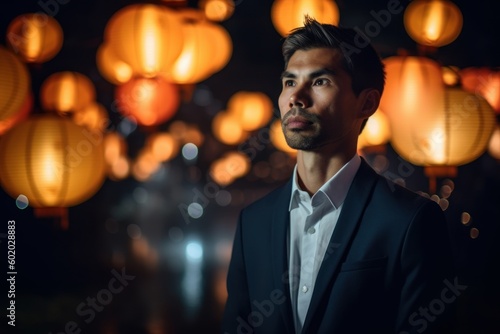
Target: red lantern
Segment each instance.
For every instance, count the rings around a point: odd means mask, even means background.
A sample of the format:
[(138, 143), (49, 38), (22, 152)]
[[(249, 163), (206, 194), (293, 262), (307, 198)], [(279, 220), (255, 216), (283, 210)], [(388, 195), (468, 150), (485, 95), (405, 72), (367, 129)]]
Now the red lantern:
[(472, 68), (467, 68), (460, 71), (460, 75), (463, 89), (469, 92), (480, 95), (485, 98), (498, 115), (500, 112), (500, 71), (484, 67), (479, 68), (471, 67)]
[(160, 124), (168, 120), (174, 116), (176, 112), (180, 102), (177, 86), (159, 77), (153, 78), (136, 78), (131, 80), (123, 85), (117, 87), (115, 94), (118, 104), (118, 108), (124, 115), (133, 119), (136, 123), (146, 126), (151, 126)]

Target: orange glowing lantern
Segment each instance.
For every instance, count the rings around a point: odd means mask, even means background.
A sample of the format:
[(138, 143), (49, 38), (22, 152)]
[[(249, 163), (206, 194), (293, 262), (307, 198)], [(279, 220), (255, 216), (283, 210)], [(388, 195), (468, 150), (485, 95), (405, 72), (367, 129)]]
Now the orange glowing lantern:
[(315, 18), (318, 22), (336, 25), (338, 25), (339, 21), (339, 10), (335, 1), (331, 0), (275, 0), (271, 9), (271, 17), (274, 27), (281, 36), (286, 36), (292, 29), (303, 26), (305, 14)]
[(230, 36), (224, 28), (209, 21), (204, 20), (200, 11), (194, 10), (184, 10), (180, 13), (183, 18), (183, 22), (182, 29), (184, 38), (183, 47), (181, 53), (173, 65), (169, 74), (168, 74), (172, 81), (179, 84), (191, 84), (199, 82), (207, 78), (224, 67), (230, 59), (232, 52), (232, 42)]
[[(174, 11), (163, 6), (151, 4), (135, 4), (124, 7), (112, 16), (105, 29), (105, 43), (108, 43), (113, 53), (121, 60), (131, 67), (135, 75), (151, 77), (167, 72), (179, 55), (182, 47), (183, 37), (181, 23), (178, 16)], [(114, 71), (110, 68), (109, 73)]]
[(125, 139), (119, 133), (115, 132), (109, 132), (105, 134), (103, 143), (104, 149), (104, 158), (107, 165), (111, 165), (117, 160), (121, 157), (126, 156), (127, 152), (127, 145)]
[(257, 92), (250, 92), (242, 91), (234, 94), (228, 101), (228, 112), (236, 116), (239, 120), (243, 129), (246, 131), (253, 131), (258, 129), (267, 124), (272, 117), (273, 109), (273, 104), (269, 97), (263, 93)]
[(297, 150), (290, 147), (287, 143), (282, 129), (281, 120), (276, 120), (271, 124), (270, 129), (270, 138), (273, 145), (279, 150), (289, 154), (290, 155), (295, 156), (297, 152)]
[(238, 144), (244, 141), (248, 136), (248, 132), (244, 131), (241, 124), (237, 118), (233, 115), (225, 111), (221, 111), (214, 118), (212, 122), (212, 130), (215, 137), (221, 142), (225, 144), (232, 145)]
[(24, 14), (17, 17), (11, 22), (7, 29), (7, 41), (10, 47), (25, 61), (31, 63), (43, 63), (53, 58), (61, 49), (63, 42), (63, 32), (61, 26), (53, 17), (40, 13), (36, 13)]
[(425, 127), (426, 124), (416, 123), (412, 120), (425, 119), (433, 116), (436, 106), (442, 101), (444, 94), (444, 87), (441, 68), (438, 63), (430, 59), (423, 57), (396, 56), (384, 59), (386, 71), (386, 85), (380, 103), (380, 108), (388, 116), (391, 129), (392, 135), (398, 137), (400, 132), (402, 135), (414, 132), (420, 132), (419, 126)]
[(107, 112), (105, 108), (102, 104), (96, 102), (92, 102), (81, 109), (77, 110), (72, 116), (73, 121), (79, 126), (83, 126), (91, 130), (101, 132), (105, 130), (109, 123)]
[(4, 190), (11, 196), (15, 198), (20, 194), (27, 196), (30, 205), (36, 208), (57, 208), (74, 206), (90, 198), (101, 186), (104, 179), (105, 166), (103, 156), (102, 136), (74, 124), (71, 120), (48, 114), (32, 116), (27, 120), (18, 124), (3, 136), (0, 141), (0, 182)]
[(64, 71), (52, 74), (43, 82), (40, 91), (40, 101), (43, 109), (47, 111), (52, 111), (62, 115), (72, 113), (87, 106), (95, 100), (96, 94), (95, 88), (91, 80), (86, 76), (77, 72)]
[(118, 85), (123, 84), (129, 81), (132, 77), (134, 73), (132, 67), (128, 64), (120, 59), (114, 52), (108, 43), (104, 43), (99, 46), (96, 55), (96, 62), (98, 70), (105, 79), (113, 84)]
[(9, 120), (15, 119), (17, 114), (18, 115), (22, 113), (27, 102), (30, 98), (31, 93), (30, 89), (31, 81), (27, 67), (16, 55), (9, 50), (1, 46), (0, 47), (0, 123)]
[(33, 106), (33, 99), (34, 101), (32, 94), (29, 94), (19, 112), (3, 120), (0, 120), (0, 136), (18, 123), (24, 120), (28, 117), (32, 110)]
[(368, 120), (363, 130), (358, 138), (358, 149), (373, 146), (377, 146), (384, 145), (389, 142), (391, 134), (389, 122), (388, 118), (379, 108)]
[(227, 186), (235, 180), (245, 175), (249, 172), (251, 164), (250, 165), (250, 160), (246, 154), (239, 152), (229, 152), (221, 158), (213, 162), (210, 168), (210, 174), (212, 178), (216, 182), (220, 185)]
[(177, 86), (159, 77), (154, 78), (135, 78), (124, 84), (117, 87), (115, 93), (118, 105), (118, 109), (126, 116), (133, 119), (137, 123), (144, 126), (149, 126), (158, 125), (168, 120), (174, 116), (180, 103), (180, 100)]
[(233, 14), (235, 7), (234, 0), (203, 0), (199, 2), (199, 7), (203, 10), (205, 15), (209, 20), (216, 21), (223, 21), (229, 18)]
[(441, 100), (431, 110), (412, 117), (400, 117), (399, 121), (394, 124), (393, 130), (400, 127), (405, 128), (407, 131), (394, 131), (391, 141), (394, 148), (404, 159), (416, 165), (423, 166), (458, 166), (471, 162), (482, 154), (486, 149), (495, 125), (495, 116), (491, 107), (484, 98), (455, 87), (447, 87)]
[(407, 32), (411, 38), (420, 44), (429, 46), (438, 47), (449, 44), (455, 40), (461, 32), (463, 21), (462, 13), (458, 7), (450, 1), (446, 0), (415, 0), (410, 2), (405, 11), (404, 16), (404, 25)]
[(461, 82), (464, 90), (481, 95), (488, 101), (498, 115), (500, 112), (500, 70), (483, 67), (469, 67), (471, 68), (466, 68), (460, 71)]

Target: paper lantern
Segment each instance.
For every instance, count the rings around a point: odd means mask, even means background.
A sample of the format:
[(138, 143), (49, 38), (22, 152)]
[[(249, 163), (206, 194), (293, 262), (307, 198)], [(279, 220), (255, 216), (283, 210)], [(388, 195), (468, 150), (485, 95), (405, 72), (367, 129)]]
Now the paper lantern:
[(31, 116), (28, 120), (21, 122), (0, 138), (0, 182), (4, 190), (11, 196), (15, 198), (20, 194), (27, 196), (30, 205), (37, 208), (42, 207), (70, 207), (78, 204), (90, 198), (101, 186), (104, 179), (103, 141), (102, 134), (98, 134), (76, 125), (70, 120), (54, 115), (45, 114)]
[(22, 106), (18, 113), (14, 114), (8, 118), (0, 121), (0, 135), (6, 132), (13, 127), (18, 123), (26, 119), (30, 114), (33, 108), (33, 104), (34, 100), (32, 94), (29, 94), (25, 101), (24, 105)]
[(201, 18), (201, 12), (194, 10), (183, 10), (181, 14), (183, 18), (182, 31), (184, 38), (182, 51), (169, 72), (169, 77), (173, 82), (181, 84), (193, 84), (204, 80), (224, 67), (230, 59), (232, 52), (232, 42), (230, 36), (224, 28)]
[(26, 65), (13, 53), (9, 50), (1, 46), (0, 47), (0, 123), (16, 117), (16, 114), (22, 113), (23, 109), (30, 97), (31, 91), (30, 92), (31, 79)]
[(132, 67), (124, 61), (119, 58), (114, 52), (108, 43), (104, 43), (99, 46), (96, 55), (96, 61), (97, 67), (100, 73), (105, 79), (113, 84), (118, 85), (123, 84), (129, 81), (132, 77), (134, 73)]
[(446, 0), (413, 0), (408, 5), (404, 13), (404, 25), (407, 32), (411, 38), (420, 44), (429, 46), (438, 47), (449, 44), (455, 40), (461, 32), (463, 21), (462, 13), (458, 7), (450, 1)]
[(116, 88), (115, 94), (117, 102), (118, 110), (126, 116), (132, 119), (140, 125), (149, 126), (157, 125), (165, 122), (174, 116), (180, 103), (179, 93), (177, 87), (173, 84), (160, 77), (154, 78), (135, 78), (124, 84)]
[(226, 111), (222, 111), (217, 114), (214, 118), (212, 122), (212, 131), (215, 137), (221, 142), (225, 144), (232, 145), (238, 144), (244, 141), (248, 136), (248, 132), (245, 131), (239, 121), (235, 116), (231, 114)]
[(199, 3), (199, 7), (203, 10), (205, 15), (209, 20), (216, 21), (223, 21), (229, 18), (233, 14), (235, 7), (234, 1), (230, 0), (201, 0)]
[(24, 14), (17, 17), (10, 23), (7, 29), (7, 41), (12, 50), (25, 61), (31, 63), (43, 63), (53, 58), (61, 49), (63, 42), (63, 32), (61, 27), (57, 21), (53, 17), (39, 13)]
[(95, 101), (96, 93), (94, 85), (90, 79), (85, 75), (77, 72), (65, 71), (55, 73), (49, 76), (42, 84), (40, 91), (40, 100), (42, 107), (45, 111), (55, 112), (61, 115), (68, 114), (84, 108)]
[(380, 109), (382, 109), (389, 119), (390, 126), (393, 136), (398, 132), (403, 133), (408, 133), (419, 130), (415, 128), (420, 125), (405, 121), (409, 119), (420, 118), (425, 119), (432, 116), (436, 106), (442, 101), (444, 94), (444, 87), (441, 68), (438, 63), (430, 59), (423, 57), (395, 56), (384, 59), (386, 74), (386, 85), (380, 103)]
[[(394, 124), (391, 142), (396, 152), (406, 160), (416, 165), (423, 166), (459, 166), (471, 162), (485, 152), (495, 125), (495, 116), (491, 107), (484, 98), (455, 87), (447, 87), (441, 100), (428, 112), (422, 111), (422, 114), (409, 117), (402, 117)], [(399, 128), (403, 128), (407, 131), (394, 131)]]
[(146, 77), (153, 77), (162, 73), (167, 73), (179, 55), (183, 44), (183, 38), (181, 23), (177, 14), (172, 10), (160, 5), (148, 4), (135, 4), (124, 7), (113, 15), (106, 26), (104, 42), (108, 44), (114, 54), (121, 60), (130, 66), (135, 74)]
[(109, 120), (107, 112), (104, 106), (97, 102), (91, 102), (86, 106), (72, 114), (72, 119), (77, 125), (85, 127), (93, 131), (98, 131), (103, 132), (109, 124)]
[(481, 95), (489, 102), (497, 114), (500, 113), (500, 71), (497, 69), (493, 69), (485, 67), (472, 67), (466, 68), (459, 72), (463, 89), (467, 91)]
[(271, 119), (273, 111), (273, 105), (271, 100), (266, 94), (259, 92), (240, 91), (232, 95), (228, 102), (228, 112), (236, 116), (239, 120), (242, 127), (245, 131), (253, 131), (258, 129), (267, 124), (270, 119)]
[(281, 36), (287, 36), (292, 29), (303, 26), (305, 15), (308, 15), (321, 23), (325, 23), (334, 25), (338, 25), (339, 21), (339, 10), (337, 4), (332, 0), (275, 0), (271, 9), (271, 17), (274, 27)]

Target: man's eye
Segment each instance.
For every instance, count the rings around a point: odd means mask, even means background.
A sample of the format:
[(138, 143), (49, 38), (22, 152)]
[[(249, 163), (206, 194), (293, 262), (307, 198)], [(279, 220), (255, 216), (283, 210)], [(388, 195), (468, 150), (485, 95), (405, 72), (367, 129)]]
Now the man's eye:
[(283, 84), (285, 85), (283, 86), (294, 86), (294, 82), (291, 80), (285, 80)]
[(326, 79), (318, 79), (314, 81), (314, 85), (320, 85), (318, 86), (324, 85), (328, 82), (327, 81)]

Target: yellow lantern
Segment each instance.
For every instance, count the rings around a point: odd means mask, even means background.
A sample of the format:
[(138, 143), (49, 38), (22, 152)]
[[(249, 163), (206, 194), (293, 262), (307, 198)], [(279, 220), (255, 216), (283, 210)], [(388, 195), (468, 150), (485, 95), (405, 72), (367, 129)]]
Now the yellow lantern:
[(232, 42), (230, 36), (224, 28), (209, 21), (204, 20), (200, 12), (195, 10), (183, 10), (181, 14), (183, 18), (183, 23), (182, 28), (184, 39), (182, 51), (168, 74), (173, 82), (180, 84), (191, 84), (199, 82), (207, 78), (224, 67), (230, 59), (232, 52)]
[(281, 120), (276, 120), (271, 124), (270, 129), (270, 138), (273, 145), (279, 150), (289, 154), (290, 155), (295, 156), (297, 152), (297, 150), (290, 147), (287, 143), (282, 129)]
[(9, 50), (1, 46), (0, 47), (0, 122), (1, 122), (14, 118), (16, 114), (22, 113), (23, 105), (24, 107), (30, 97), (30, 89), (31, 81), (28, 70), (23, 62), (14, 54)]
[(132, 77), (134, 73), (132, 67), (128, 64), (119, 58), (110, 47), (109, 43), (104, 43), (99, 46), (96, 55), (96, 62), (98, 70), (105, 79), (113, 84), (118, 85), (123, 84), (129, 81)]
[(253, 131), (258, 129), (267, 124), (270, 119), (271, 119), (273, 111), (273, 105), (271, 100), (266, 94), (259, 92), (252, 92), (242, 91), (234, 94), (228, 101), (228, 112), (234, 115), (238, 118), (243, 129), (247, 131)]
[(462, 14), (460, 10), (455, 4), (448, 0), (413, 0), (408, 5), (404, 13), (404, 25), (407, 32), (411, 38), (420, 44), (429, 46), (438, 47), (449, 44), (455, 40), (461, 32), (463, 21)]
[(233, 0), (201, 0), (199, 3), (199, 7), (203, 10), (205, 15), (209, 20), (216, 21), (223, 21), (227, 19), (232, 15), (234, 11), (235, 5)]
[(53, 58), (61, 49), (63, 42), (63, 32), (61, 27), (57, 21), (53, 17), (39, 13), (22, 14), (15, 18), (10, 24), (7, 29), (7, 41), (10, 47), (25, 61), (31, 63), (43, 63)]
[(91, 80), (86, 76), (77, 72), (65, 71), (52, 74), (43, 82), (40, 91), (40, 101), (43, 109), (47, 111), (53, 111), (61, 115), (72, 113), (87, 106), (95, 100), (96, 94), (95, 88)]
[(183, 37), (181, 24), (178, 16), (174, 11), (163, 6), (151, 4), (135, 4), (124, 7), (112, 16), (105, 29), (105, 43), (108, 43), (112, 51), (117, 57), (130, 66), (136, 75), (151, 77), (167, 72), (179, 55), (182, 47)]
[(243, 129), (241, 124), (235, 116), (231, 114), (226, 111), (222, 111), (217, 114), (214, 118), (212, 122), (212, 130), (215, 137), (221, 142), (228, 145), (233, 145), (238, 144), (242, 142), (248, 137), (248, 133)]
[[(402, 117), (394, 124), (391, 142), (395, 150), (406, 160), (416, 165), (423, 166), (459, 166), (470, 162), (479, 157), (486, 149), (495, 125), (495, 116), (492, 108), (484, 98), (455, 87), (447, 87), (441, 100), (428, 112), (423, 111), (421, 115), (414, 115), (410, 117)], [(394, 131), (402, 127), (407, 131)]]
[(154, 78), (135, 78), (123, 85), (117, 87), (115, 93), (119, 111), (126, 116), (131, 118), (137, 123), (141, 125), (148, 126), (158, 125), (168, 120), (174, 116), (180, 103), (180, 100), (177, 87), (173, 84), (160, 77)]
[(484, 67), (469, 67), (471, 68), (466, 68), (460, 71), (461, 82), (464, 90), (481, 95), (489, 102), (497, 114), (500, 114), (500, 71)]
[(0, 120), (0, 136), (18, 123), (24, 120), (28, 117), (32, 110), (33, 106), (33, 99), (34, 101), (32, 94), (29, 94), (25, 101), (24, 105), (23, 105), (18, 113), (13, 115), (6, 119), (2, 120)]
[(379, 108), (368, 120), (363, 130), (358, 138), (358, 149), (373, 146), (377, 146), (384, 145), (389, 142), (391, 134), (389, 122), (388, 117)]
[(339, 10), (335, 1), (331, 0), (275, 0), (271, 9), (271, 17), (274, 27), (281, 36), (287, 36), (292, 29), (303, 26), (305, 14), (315, 18), (318, 22), (336, 25), (338, 25), (339, 21)]
[(400, 121), (408, 119), (412, 117), (421, 117), (425, 118), (427, 114), (432, 114), (436, 105), (442, 101), (444, 90), (441, 67), (438, 63), (430, 59), (423, 57), (399, 56), (395, 56), (384, 59), (386, 74), (386, 85), (380, 103), (380, 108), (388, 117), (393, 133), (399, 131), (403, 133), (414, 130), (414, 124), (408, 123), (403, 124), (409, 128), (403, 127)]
[(21, 194), (27, 196), (30, 205), (36, 208), (51, 207), (68, 207), (76, 205), (90, 198), (101, 186), (104, 179), (103, 139), (101, 135), (76, 125), (71, 120), (49, 114), (35, 115), (20, 123), (1, 137), (0, 144), (0, 182), (5, 191), (14, 198)]

